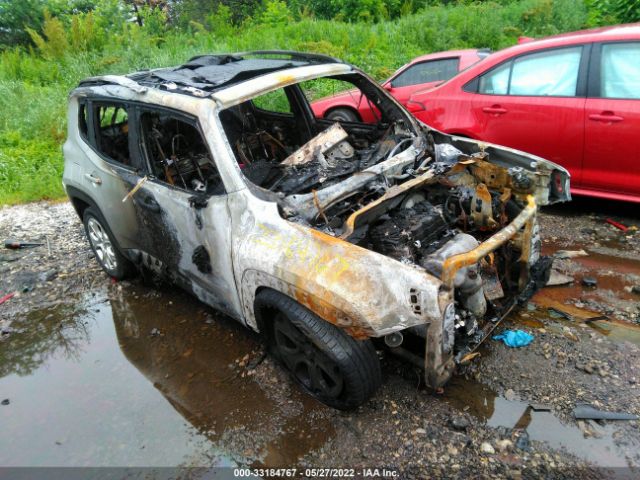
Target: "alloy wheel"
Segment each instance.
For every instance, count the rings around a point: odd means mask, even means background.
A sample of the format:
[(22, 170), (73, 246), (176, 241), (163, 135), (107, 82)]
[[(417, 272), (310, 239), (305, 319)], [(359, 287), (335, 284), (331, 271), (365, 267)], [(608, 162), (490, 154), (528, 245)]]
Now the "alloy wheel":
[(93, 217), (90, 217), (87, 223), (88, 236), (91, 244), (101, 265), (106, 269), (111, 271), (116, 269), (118, 264), (113, 245), (106, 231), (99, 221)]

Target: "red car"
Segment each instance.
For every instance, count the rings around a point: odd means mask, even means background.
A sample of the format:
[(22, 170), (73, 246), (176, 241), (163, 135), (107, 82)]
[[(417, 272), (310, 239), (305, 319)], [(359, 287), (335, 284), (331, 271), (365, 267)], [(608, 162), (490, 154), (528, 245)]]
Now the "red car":
[(570, 33), (527, 42), (496, 52), (440, 86), (413, 94), (407, 105), (417, 118), (429, 125), (444, 132), (507, 146), (534, 154), (560, 164), (572, 173), (572, 193), (619, 200), (640, 202), (640, 23)]
[[(436, 86), (451, 78), (461, 71), (488, 56), (491, 52), (487, 49), (468, 49), (434, 53), (418, 57), (396, 71), (393, 75), (381, 85), (405, 106), (412, 93)], [(375, 112), (358, 90), (350, 90), (315, 101), (311, 104), (315, 117), (343, 121), (362, 121), (368, 123), (376, 123)]]

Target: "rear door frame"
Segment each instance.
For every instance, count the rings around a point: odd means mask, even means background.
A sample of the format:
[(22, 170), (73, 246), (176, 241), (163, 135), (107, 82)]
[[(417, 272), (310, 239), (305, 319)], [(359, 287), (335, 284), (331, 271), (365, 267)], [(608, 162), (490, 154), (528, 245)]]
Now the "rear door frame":
[[(86, 190), (105, 219), (123, 253), (127, 255), (127, 250), (138, 246), (138, 227), (131, 204), (127, 205), (122, 204), (122, 199), (140, 178), (140, 171), (143, 166), (138, 163), (139, 159), (135, 154), (135, 146), (137, 141), (136, 129), (132, 127), (135, 121), (134, 102), (100, 95), (89, 95), (83, 100), (87, 114), (87, 136), (81, 135), (81, 140), (85, 142), (91, 152), (102, 164), (98, 163), (89, 156), (91, 171), (84, 172), (83, 183), (91, 184)], [(131, 165), (126, 165), (108, 156), (99, 150), (97, 143), (97, 130), (96, 122), (100, 122), (95, 107), (104, 104), (125, 106), (127, 110), (128, 129), (127, 134)]]

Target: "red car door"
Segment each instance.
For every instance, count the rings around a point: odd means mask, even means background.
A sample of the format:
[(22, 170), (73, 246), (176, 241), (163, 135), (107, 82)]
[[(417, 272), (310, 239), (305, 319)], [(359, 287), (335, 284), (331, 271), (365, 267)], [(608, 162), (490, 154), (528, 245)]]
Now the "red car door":
[(581, 78), (586, 78), (586, 51), (583, 58), (583, 50), (589, 50), (589, 46), (576, 45), (567, 47), (541, 50), (519, 56), (502, 63), (475, 80), (471, 114), (474, 118), (475, 128), (480, 139), (528, 152), (558, 163), (568, 169), (572, 176), (572, 184), (579, 183), (582, 163), (584, 135), (583, 121), (585, 101), (584, 92), (585, 86)]
[(585, 189), (620, 193), (623, 200), (625, 194), (640, 196), (640, 42), (621, 42), (595, 45), (590, 77), (590, 88), (585, 111), (585, 151), (583, 183)]

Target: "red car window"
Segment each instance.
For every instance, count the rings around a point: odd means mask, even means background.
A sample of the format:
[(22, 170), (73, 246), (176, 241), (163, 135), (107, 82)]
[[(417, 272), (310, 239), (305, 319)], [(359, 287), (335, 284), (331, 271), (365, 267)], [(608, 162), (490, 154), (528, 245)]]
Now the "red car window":
[(561, 96), (568, 97), (576, 95), (582, 50), (582, 46), (555, 49), (524, 55), (503, 64), (485, 74), (480, 77), (478, 87), (478, 93), (496, 95), (533, 96)]
[(602, 46), (601, 69), (601, 96), (605, 98), (636, 99), (640, 99), (640, 42), (634, 42), (630, 43), (622, 43), (606, 44)]
[(480, 77), (479, 89), (479, 93), (495, 95), (505, 95), (508, 93), (509, 79), (512, 62), (508, 62), (492, 70), (486, 74)]
[(406, 69), (391, 81), (392, 87), (403, 87), (431, 82), (447, 80), (458, 74), (459, 64), (459, 58), (456, 57), (429, 61), (418, 63)]
[(509, 95), (546, 96), (575, 96), (582, 50), (582, 46), (565, 48), (527, 55), (514, 60), (512, 70), (509, 91)]

